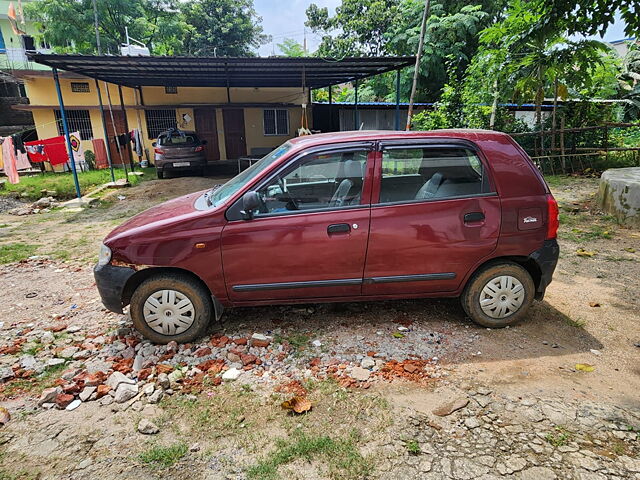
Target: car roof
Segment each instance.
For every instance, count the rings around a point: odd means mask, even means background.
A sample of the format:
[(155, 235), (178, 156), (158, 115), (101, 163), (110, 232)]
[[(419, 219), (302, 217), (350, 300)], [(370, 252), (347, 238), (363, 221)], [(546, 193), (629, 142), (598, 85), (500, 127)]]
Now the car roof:
[(302, 147), (318, 146), (330, 143), (354, 142), (361, 141), (417, 139), (424, 138), (433, 138), (465, 139), (472, 141), (482, 141), (495, 140), (499, 138), (508, 137), (505, 133), (488, 130), (474, 129), (441, 129), (443, 130), (421, 131), (401, 131), (379, 130), (367, 130), (324, 133), (297, 137), (290, 140), (291, 143), (297, 147)]

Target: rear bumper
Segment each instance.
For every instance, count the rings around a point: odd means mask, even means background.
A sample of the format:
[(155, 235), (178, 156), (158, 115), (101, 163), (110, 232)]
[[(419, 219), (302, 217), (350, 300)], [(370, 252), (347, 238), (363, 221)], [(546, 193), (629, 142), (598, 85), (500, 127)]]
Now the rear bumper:
[(559, 256), (559, 247), (556, 239), (551, 240), (545, 240), (543, 246), (529, 255), (529, 259), (534, 261), (538, 266), (541, 273), (541, 277), (536, 292), (536, 299), (541, 300), (544, 298), (547, 286), (551, 283), (553, 274), (557, 264)]
[[(156, 160), (155, 164), (156, 168), (162, 171), (174, 171), (191, 170), (201, 168), (207, 165), (206, 159), (203, 157), (191, 158), (180, 159), (164, 160)], [(185, 162), (189, 162), (190, 165), (186, 166), (174, 166), (174, 163), (182, 163)]]
[(117, 313), (123, 313), (123, 303), (122, 301), (124, 288), (128, 280), (135, 272), (133, 268), (115, 266), (109, 264), (105, 265), (96, 265), (94, 268), (94, 276), (98, 290), (104, 305), (108, 310)]

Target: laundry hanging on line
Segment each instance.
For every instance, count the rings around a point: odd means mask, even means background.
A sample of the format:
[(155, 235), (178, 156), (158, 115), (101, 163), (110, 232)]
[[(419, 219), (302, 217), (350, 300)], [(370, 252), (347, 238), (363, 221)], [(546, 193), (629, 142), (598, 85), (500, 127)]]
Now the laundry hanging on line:
[(12, 137), (6, 137), (4, 138), (0, 138), (2, 142), (2, 154), (4, 165), (4, 171), (7, 176), (10, 183), (15, 184), (19, 183), (20, 179), (17, 169), (17, 161)]

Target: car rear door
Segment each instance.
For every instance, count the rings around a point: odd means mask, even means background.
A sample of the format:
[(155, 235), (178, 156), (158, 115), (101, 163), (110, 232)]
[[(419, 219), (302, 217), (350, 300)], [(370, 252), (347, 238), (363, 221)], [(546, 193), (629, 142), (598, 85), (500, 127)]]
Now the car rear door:
[(435, 140), (420, 143), (394, 142), (382, 144), (376, 158), (369, 241), (364, 276), (363, 295), (383, 295), (449, 292), (457, 290), (470, 269), (494, 250), (499, 236), (501, 219), (500, 203), (481, 152), (471, 143)]
[(262, 205), (251, 220), (244, 220), (238, 215), (240, 204), (232, 205), (227, 212), (228, 223), (222, 232), (222, 258), (227, 292), (231, 300), (237, 303), (285, 299), (312, 299), (360, 296), (369, 228), (371, 182), (375, 157), (371, 143), (331, 148), (298, 155), (270, 177), (254, 187), (262, 199)]

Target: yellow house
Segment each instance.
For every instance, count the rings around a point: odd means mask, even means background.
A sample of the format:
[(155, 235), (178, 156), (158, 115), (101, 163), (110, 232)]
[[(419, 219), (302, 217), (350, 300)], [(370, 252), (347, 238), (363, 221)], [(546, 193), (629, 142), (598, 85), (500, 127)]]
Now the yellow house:
[[(153, 142), (160, 132), (173, 127), (196, 131), (202, 139), (207, 140), (207, 156), (209, 161), (232, 160), (249, 155), (263, 155), (297, 134), (300, 128), (311, 128), (311, 90), (368, 77), (372, 75), (402, 68), (411, 62), (411, 58), (361, 58), (332, 61), (316, 58), (229, 58), (96, 56), (35, 54), (30, 57), (37, 62), (59, 70), (60, 86), (70, 132), (80, 131), (83, 150), (92, 150), (92, 139), (104, 138), (106, 130), (113, 162), (120, 163), (114, 137), (137, 128), (141, 132), (147, 159), (153, 162)], [(19, 73), (31, 104), (13, 107), (32, 111), (39, 139), (62, 135), (60, 108), (52, 72), (31, 70)], [(104, 106), (104, 123), (100, 107), (101, 99)]]

